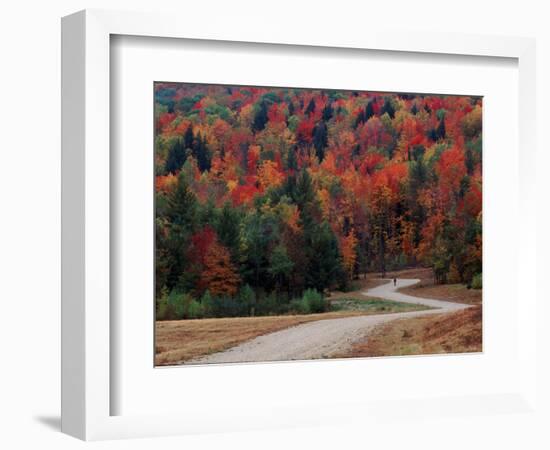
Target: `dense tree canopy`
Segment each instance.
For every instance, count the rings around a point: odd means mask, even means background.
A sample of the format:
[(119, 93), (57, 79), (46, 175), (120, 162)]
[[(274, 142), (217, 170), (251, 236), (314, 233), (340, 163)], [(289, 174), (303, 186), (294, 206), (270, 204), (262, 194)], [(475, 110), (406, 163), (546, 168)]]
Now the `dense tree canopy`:
[(178, 291), (198, 300), (218, 296), (237, 302), (245, 298), (259, 305), (263, 301), (289, 302), (309, 288), (322, 292), (345, 285), (365, 272), (389, 270), (416, 264), (431, 266), (438, 282), (469, 282), (481, 272), (482, 144), (482, 99), (477, 97), (397, 94), (282, 88), (155, 83), (156, 298)]

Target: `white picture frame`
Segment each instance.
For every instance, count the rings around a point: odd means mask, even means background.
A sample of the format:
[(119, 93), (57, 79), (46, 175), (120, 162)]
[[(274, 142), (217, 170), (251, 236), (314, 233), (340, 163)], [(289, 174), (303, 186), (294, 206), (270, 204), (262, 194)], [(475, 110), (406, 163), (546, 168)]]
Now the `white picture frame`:
[[(238, 411), (231, 420), (224, 421), (198, 414), (169, 414), (112, 415), (111, 395), (114, 388), (111, 378), (110, 365), (112, 327), (109, 301), (111, 293), (110, 266), (111, 249), (110, 232), (110, 185), (114, 176), (110, 168), (110, 38), (115, 35), (294, 45), (340, 49), (364, 49), (384, 51), (511, 58), (518, 61), (519, 160), (518, 209), (521, 218), (522, 240), (515, 243), (519, 261), (531, 261), (530, 266), (518, 263), (518, 280), (527, 280), (536, 258), (534, 177), (535, 167), (535, 41), (527, 38), (476, 36), (439, 33), (391, 33), (372, 29), (327, 36), (321, 31), (304, 34), (299, 31), (256, 26), (238, 29), (218, 24), (214, 31), (190, 20), (183, 29), (179, 20), (169, 15), (86, 10), (62, 19), (62, 177), (62, 430), (66, 433), (87, 440), (154, 436), (219, 431), (227, 431), (320, 424), (360, 417), (373, 417), (376, 413), (390, 415), (391, 404), (378, 401), (374, 404), (346, 403), (330, 406), (330, 411), (313, 404), (300, 409), (280, 407), (271, 411)], [(519, 306), (517, 327), (521, 366), (516, 391), (489, 396), (473, 395), (468, 398), (438, 398), (430, 400), (441, 414), (493, 414), (507, 408), (520, 413), (536, 410), (536, 378), (536, 287), (532, 285)], [(421, 408), (420, 402), (408, 401), (403, 407), (413, 414)]]

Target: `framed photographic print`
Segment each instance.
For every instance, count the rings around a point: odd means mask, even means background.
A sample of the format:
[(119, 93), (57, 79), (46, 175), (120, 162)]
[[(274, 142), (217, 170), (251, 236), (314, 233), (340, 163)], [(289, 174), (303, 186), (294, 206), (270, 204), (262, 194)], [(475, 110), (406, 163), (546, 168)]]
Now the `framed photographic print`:
[[(536, 395), (536, 341), (533, 284), (526, 282), (535, 247), (532, 185), (534, 120), (523, 120), (534, 115), (534, 43), (530, 39), (374, 31), (332, 35), (228, 26), (209, 31), (165, 15), (87, 11), (63, 18), (63, 340), (63, 431), (85, 440), (330, 424), (400, 420), (404, 417), (490, 416), (506, 410), (527, 414)], [(518, 287), (530, 291), (518, 302)]]

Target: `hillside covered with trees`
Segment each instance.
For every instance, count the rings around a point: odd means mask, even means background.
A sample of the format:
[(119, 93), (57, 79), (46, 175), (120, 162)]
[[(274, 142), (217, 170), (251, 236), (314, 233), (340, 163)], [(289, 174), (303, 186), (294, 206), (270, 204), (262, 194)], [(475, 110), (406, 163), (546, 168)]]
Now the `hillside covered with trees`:
[(431, 267), (437, 282), (480, 283), (482, 267), (482, 99), (478, 97), (398, 94), (367, 92), (166, 83), (155, 83), (155, 113), (156, 287), (157, 319), (250, 315), (323, 310), (322, 296), (332, 289), (347, 290), (354, 279), (371, 270), (380, 272), (418, 265)]

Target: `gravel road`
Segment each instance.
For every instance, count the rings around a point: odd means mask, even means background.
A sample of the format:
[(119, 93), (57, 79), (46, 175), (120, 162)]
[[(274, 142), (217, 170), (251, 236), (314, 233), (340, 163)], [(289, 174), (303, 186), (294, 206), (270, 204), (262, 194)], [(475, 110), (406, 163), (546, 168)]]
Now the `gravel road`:
[(408, 303), (422, 304), (436, 309), (398, 313), (321, 320), (302, 324), (261, 336), (222, 352), (216, 353), (187, 362), (187, 364), (199, 364), (299, 360), (327, 358), (346, 349), (356, 341), (365, 337), (376, 325), (400, 318), (408, 318), (443, 312), (456, 311), (470, 307), (469, 305), (411, 296), (397, 292), (397, 289), (415, 284), (421, 280), (415, 279), (398, 279), (395, 287), (392, 281), (364, 292), (363, 295)]

